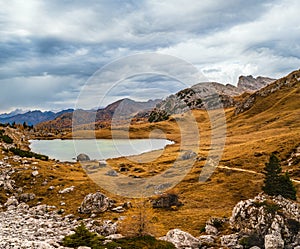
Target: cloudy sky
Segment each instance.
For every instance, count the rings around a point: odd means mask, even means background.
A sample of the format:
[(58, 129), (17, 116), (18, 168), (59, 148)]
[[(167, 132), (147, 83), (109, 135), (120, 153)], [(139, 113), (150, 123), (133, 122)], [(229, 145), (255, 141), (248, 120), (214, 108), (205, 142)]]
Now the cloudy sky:
[[(190, 63), (202, 73), (203, 78), (199, 77), (196, 81), (206, 80), (235, 84), (239, 75), (268, 76), (278, 78), (300, 67), (300, 1), (296, 0), (252, 0), (248, 1), (238, 0), (202, 0), (138, 0), (25, 0), (0, 0), (0, 112), (10, 111), (16, 108), (31, 109), (54, 110), (73, 107), (87, 82), (91, 82), (91, 77), (98, 69), (122, 59), (126, 68), (126, 56), (147, 53), (155, 53), (163, 55), (170, 55)], [(120, 90), (108, 91), (117, 82), (111, 82), (102, 75), (98, 85), (100, 93), (108, 96), (102, 104), (106, 104), (119, 98), (134, 96), (138, 99), (157, 98), (180, 89), (183, 84), (178, 84), (171, 78), (166, 76), (158, 77), (150, 66), (136, 60), (134, 66), (143, 64), (145, 72), (150, 72), (148, 78), (143, 75), (134, 76), (119, 79)], [(138, 94), (134, 91), (138, 89)]]

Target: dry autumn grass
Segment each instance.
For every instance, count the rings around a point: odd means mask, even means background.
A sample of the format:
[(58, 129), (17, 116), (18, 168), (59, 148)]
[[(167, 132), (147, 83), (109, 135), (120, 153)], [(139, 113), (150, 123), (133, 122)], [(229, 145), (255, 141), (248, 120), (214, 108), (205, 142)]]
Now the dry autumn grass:
[[(211, 140), (211, 126), (207, 112), (199, 110), (193, 112), (200, 135), (200, 144), (198, 154), (200, 160), (196, 161), (191, 171), (171, 190), (178, 194), (184, 205), (176, 210), (168, 210), (156, 209), (157, 222), (161, 225), (158, 235), (164, 235), (169, 229), (178, 228), (187, 231), (197, 236), (207, 220), (211, 217), (229, 217), (233, 208), (238, 201), (250, 198), (261, 192), (263, 177), (260, 173), (272, 152), (276, 152), (283, 162), (287, 160), (291, 151), (300, 144), (300, 83), (291, 88), (284, 88), (265, 98), (258, 98), (255, 105), (249, 110), (236, 116), (232, 108), (225, 111), (227, 129), (226, 134), (226, 142), (219, 166), (208, 180), (204, 182), (199, 182), (199, 175), (205, 163), (205, 158), (208, 153)], [(37, 201), (63, 208), (66, 213), (72, 213), (79, 216), (77, 209), (86, 194), (100, 190), (119, 203), (130, 200), (124, 197), (115, 195), (102, 189), (89, 178), (79, 163), (70, 164), (60, 163), (54, 161), (44, 162), (40, 161), (38, 166), (40, 174), (34, 181), (30, 175), (32, 171), (31, 166), (26, 170), (22, 169), (21, 173), (14, 175), (17, 186), (24, 186), (24, 192), (34, 192), (38, 197), (30, 204), (36, 204)], [(175, 144), (167, 147), (158, 158), (156, 152), (152, 152), (133, 157), (112, 159), (108, 160), (109, 165), (117, 171), (122, 167), (127, 169), (121, 173), (126, 176), (146, 178), (158, 174), (171, 167), (180, 152), (181, 133), (178, 124), (179, 120), (189, 125), (187, 115), (178, 115), (171, 118), (171, 120), (153, 124), (135, 124), (130, 127), (130, 138), (161, 137), (161, 133), (153, 134), (153, 130), (162, 130), (165, 137), (176, 142)], [(290, 167), (283, 165), (283, 171), (288, 170), (293, 179), (300, 180), (299, 163)], [(74, 138), (89, 137), (95, 137), (94, 131), (79, 131), (73, 134)], [(96, 138), (111, 138), (111, 131), (106, 129), (96, 131)], [(98, 217), (104, 219), (113, 219), (125, 214), (106, 212)], [(114, 131), (114, 135), (121, 138), (127, 136), (125, 129), (120, 127)], [(75, 185), (75, 191), (68, 194), (59, 194), (58, 190)], [(149, 163), (138, 163), (150, 157), (157, 158)], [(243, 172), (235, 170), (235, 168), (250, 170), (258, 173)], [(300, 198), (300, 186), (295, 183), (298, 190), (298, 198)], [(48, 190), (50, 185), (55, 186), (55, 190)], [(193, 142), (186, 147), (195, 148)], [(193, 141), (193, 133), (187, 135)], [(60, 206), (60, 202), (65, 202), (66, 206)], [(42, 184), (45, 180), (49, 181), (47, 185)], [(2, 194), (1, 199), (7, 198)], [(15, 163), (16, 167), (22, 168)]]

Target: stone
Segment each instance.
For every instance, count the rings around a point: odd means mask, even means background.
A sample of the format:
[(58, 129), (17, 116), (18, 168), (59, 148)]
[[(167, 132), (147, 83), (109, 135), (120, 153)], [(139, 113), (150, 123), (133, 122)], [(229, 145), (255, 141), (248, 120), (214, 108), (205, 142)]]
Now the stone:
[(280, 234), (277, 235), (273, 234), (269, 234), (265, 236), (265, 249), (283, 249), (284, 247), (284, 243), (283, 239), (282, 239)]
[(112, 240), (114, 240), (123, 238), (125, 237), (121, 234), (112, 234), (110, 235), (105, 237), (105, 239)]
[(205, 227), (205, 232), (210, 235), (217, 235), (218, 233), (218, 229), (212, 225), (210, 224), (206, 224)]
[(204, 244), (205, 245), (210, 245), (214, 243), (215, 243), (215, 241), (217, 237), (213, 235), (202, 235), (198, 237), (198, 238), (202, 245)]
[(233, 234), (221, 236), (221, 246), (224, 246), (230, 248), (243, 248), (243, 246), (237, 244), (239, 244), (239, 235), (236, 233), (237, 234)]
[(93, 249), (91, 247), (83, 246), (79, 246), (78, 249)]
[(74, 191), (75, 186), (71, 186), (69, 187), (68, 187), (64, 189), (59, 191), (60, 194), (64, 194), (69, 193)]
[(40, 173), (36, 170), (34, 171), (30, 174), (34, 177), (38, 176), (39, 174)]
[(121, 206), (117, 206), (119, 207), (112, 208), (111, 211), (119, 213), (121, 213), (125, 211), (123, 207)]
[(111, 176), (115, 177), (119, 175), (118, 174), (115, 170), (110, 170), (106, 172), (105, 175)]
[(193, 151), (189, 150), (187, 151), (181, 155), (181, 159), (184, 160), (188, 160), (194, 158), (196, 158), (197, 155), (198, 154)]
[(77, 156), (77, 161), (81, 162), (82, 160), (82, 162), (85, 161), (90, 161), (90, 157), (87, 155), (82, 153)]
[(28, 202), (35, 199), (35, 194), (33, 193), (24, 193), (20, 195), (18, 199), (19, 199), (20, 202)]
[(105, 196), (105, 195), (98, 191), (99, 192), (93, 193), (91, 193), (86, 196), (85, 197), (80, 206), (78, 210), (79, 213), (91, 214), (94, 213), (101, 213), (106, 211), (113, 206), (113, 201), (109, 198)]
[(9, 198), (8, 199), (4, 205), (6, 207), (13, 206), (17, 206), (19, 203), (17, 199), (15, 199), (17, 198), (13, 196)]
[(166, 236), (159, 238), (162, 240), (164, 240), (173, 243), (177, 249), (185, 249), (187, 248), (192, 249), (196, 249), (200, 248), (201, 244), (199, 240), (190, 234), (179, 229), (172, 229), (174, 230), (170, 230), (166, 235)]
[(261, 248), (257, 246), (254, 246), (249, 249), (261, 249)]
[(118, 223), (119, 222), (113, 222), (110, 220), (104, 220), (103, 223), (95, 228), (95, 231), (99, 234), (103, 236), (107, 236), (112, 235), (117, 233)]
[(178, 207), (183, 205), (179, 200), (179, 199), (178, 195), (174, 194), (163, 194), (152, 201), (152, 204), (153, 208), (170, 208), (175, 206)]

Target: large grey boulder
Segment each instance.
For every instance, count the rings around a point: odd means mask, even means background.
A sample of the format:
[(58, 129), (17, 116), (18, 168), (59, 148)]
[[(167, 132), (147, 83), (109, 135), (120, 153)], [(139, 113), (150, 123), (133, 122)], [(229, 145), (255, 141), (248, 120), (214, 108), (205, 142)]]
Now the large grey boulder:
[(185, 249), (187, 248), (192, 249), (196, 249), (200, 248), (201, 244), (201, 243), (198, 239), (194, 237), (190, 234), (179, 229), (172, 229), (174, 230), (170, 230), (166, 235), (166, 236), (159, 238), (162, 240), (164, 240), (173, 243), (177, 249)]
[(77, 156), (77, 161), (81, 162), (82, 161), (90, 161), (90, 157), (87, 155), (82, 153)]
[(94, 214), (101, 213), (106, 211), (113, 206), (114, 201), (107, 197), (99, 191), (95, 193), (91, 193), (86, 196), (85, 197), (80, 206), (78, 210), (78, 212), (88, 214)]

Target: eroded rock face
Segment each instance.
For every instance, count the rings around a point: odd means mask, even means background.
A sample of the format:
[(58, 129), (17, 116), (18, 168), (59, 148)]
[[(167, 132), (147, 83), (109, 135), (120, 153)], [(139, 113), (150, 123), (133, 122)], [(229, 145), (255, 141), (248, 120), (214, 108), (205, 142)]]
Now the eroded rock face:
[(192, 249), (196, 249), (200, 248), (201, 244), (200, 240), (194, 237), (190, 234), (179, 229), (172, 229), (174, 230), (170, 230), (166, 235), (166, 236), (159, 238), (162, 240), (164, 240), (170, 242), (174, 244), (176, 248), (181, 249), (185, 249), (187, 248)]
[[(269, 248), (283, 248), (282, 244), (284, 240), (284, 245), (292, 248), (299, 245), (300, 225), (300, 205), (297, 203), (286, 199), (280, 196), (276, 197), (272, 197), (262, 194), (261, 194), (252, 199), (239, 202), (234, 209), (230, 221), (231, 227), (237, 231), (241, 236), (246, 235), (249, 239), (255, 235), (257, 241), (263, 241), (269, 245)], [(276, 243), (276, 247), (271, 247), (275, 245)]]
[(110, 208), (112, 207), (114, 202), (109, 198), (105, 196), (105, 195), (98, 191), (99, 192), (93, 193), (91, 193), (86, 196), (85, 197), (78, 210), (78, 212), (88, 214), (92, 214), (101, 213), (106, 211)]

